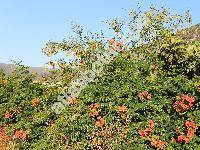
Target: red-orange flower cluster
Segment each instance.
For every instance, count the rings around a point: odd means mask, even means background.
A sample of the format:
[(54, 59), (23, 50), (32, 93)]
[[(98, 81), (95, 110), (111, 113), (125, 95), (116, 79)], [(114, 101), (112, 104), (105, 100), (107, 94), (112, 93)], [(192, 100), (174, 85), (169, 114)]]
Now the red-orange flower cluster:
[(146, 99), (147, 100), (151, 100), (152, 98), (150, 94), (149, 95), (148, 91), (144, 91), (138, 94), (138, 95), (141, 100)]
[(192, 138), (195, 134), (195, 133), (198, 128), (196, 124), (192, 121), (187, 121), (186, 120), (185, 125), (187, 129), (187, 136), (188, 138)]
[(196, 131), (197, 127), (198, 128), (196, 124), (192, 121), (187, 121), (186, 120), (185, 125), (187, 128), (187, 129), (191, 128)]
[(88, 114), (92, 117), (100, 115), (99, 114), (97, 109), (100, 108), (100, 104), (96, 103), (92, 104), (90, 106), (90, 113)]
[(89, 114), (91, 117), (98, 116), (99, 114), (97, 110), (93, 109), (92, 109)]
[(124, 52), (124, 49), (122, 43), (119, 42), (114, 39), (110, 39), (112, 40), (109, 40), (109, 48), (113, 50), (116, 50), (120, 52)]
[(32, 105), (33, 107), (38, 106), (40, 102), (40, 98), (36, 98), (32, 100)]
[(104, 120), (100, 115), (97, 119), (96, 124), (94, 124), (98, 127), (99, 126), (103, 126), (104, 124)]
[(4, 114), (4, 118), (8, 119), (12, 119), (13, 117), (13, 115), (11, 113), (7, 112)]
[(12, 138), (6, 134), (4, 130), (0, 130), (0, 148), (3, 150), (8, 150), (9, 149), (9, 145), (12, 140)]
[(185, 141), (187, 143), (189, 143), (189, 138), (184, 135), (179, 135), (178, 137), (178, 141), (177, 139), (178, 143), (181, 143)]
[(177, 112), (183, 112), (189, 109), (194, 105), (195, 99), (194, 97), (189, 97), (188, 95), (184, 94), (182, 94), (180, 98), (180, 100), (174, 102), (173, 106)]
[(6, 135), (5, 131), (1, 130), (0, 131), (0, 140), (9, 141), (13, 140), (10, 138), (12, 137), (10, 137), (7, 135)]
[(155, 124), (153, 120), (149, 120), (149, 126), (151, 127), (144, 129), (146, 130), (139, 130), (138, 132), (141, 137), (143, 137), (147, 136), (153, 131)]
[(96, 109), (100, 108), (100, 104), (96, 103), (92, 104), (90, 106), (91, 109)]
[(92, 117), (97, 117), (97, 119), (96, 124), (95, 122), (96, 127), (103, 126), (104, 124), (104, 119), (100, 116), (99, 115), (98, 109), (100, 108), (100, 104), (96, 103), (94, 103), (90, 105), (90, 111), (89, 115)]
[(17, 130), (17, 132), (16, 130), (14, 135), (18, 138), (24, 140), (26, 140), (28, 137), (28, 135), (26, 131), (21, 130)]
[(118, 109), (120, 113), (125, 113), (127, 111), (127, 107), (123, 105), (121, 106), (119, 106)]
[[(192, 136), (194, 136), (197, 129), (198, 128), (196, 124), (192, 121), (187, 121), (186, 120), (185, 125), (187, 129), (187, 135), (186, 136), (184, 135), (180, 135), (178, 136), (178, 140), (176, 140), (180, 143), (184, 142), (185, 141), (187, 143), (189, 143), (190, 139), (194, 137)], [(180, 133), (179, 131), (178, 133)]]
[(158, 140), (154, 138), (150, 138), (151, 145), (159, 149), (164, 149), (166, 142), (159, 140)]

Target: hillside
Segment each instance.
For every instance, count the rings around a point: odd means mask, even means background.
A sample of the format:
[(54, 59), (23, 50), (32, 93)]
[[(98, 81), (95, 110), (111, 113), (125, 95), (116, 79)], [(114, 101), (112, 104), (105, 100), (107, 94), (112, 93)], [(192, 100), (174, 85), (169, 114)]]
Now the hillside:
[[(13, 64), (10, 64), (0, 63), (0, 69), (2, 69), (3, 70), (5, 74), (9, 74), (14, 71), (15, 67)], [(43, 75), (47, 74), (47, 70), (46, 72), (45, 69), (41, 67), (31, 67), (28, 69), (30, 73), (37, 73), (39, 75)]]
[(184, 29), (185, 33), (184, 34), (178, 33), (178, 37), (179, 36), (187, 40), (200, 40), (200, 23), (198, 24), (197, 24), (191, 27), (186, 29), (185, 31)]

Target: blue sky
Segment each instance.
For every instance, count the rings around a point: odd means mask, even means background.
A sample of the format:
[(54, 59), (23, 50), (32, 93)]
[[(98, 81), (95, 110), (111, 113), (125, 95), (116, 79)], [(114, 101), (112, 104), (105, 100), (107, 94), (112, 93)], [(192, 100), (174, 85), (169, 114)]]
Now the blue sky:
[[(41, 49), (48, 40), (53, 40), (58, 41), (71, 35), (72, 34), (70, 26), (70, 22), (74, 21), (80, 24), (88, 30), (94, 31), (106, 27), (100, 22), (102, 21), (116, 17), (124, 17), (129, 9), (135, 6), (137, 2), (136, 0), (66, 0), (6, 0), (0, 0), (0, 62), (6, 63), (10, 63), (10, 60), (22, 60), (24, 65), (37, 66), (42, 66), (48, 60), (46, 56), (42, 54)], [(193, 17), (193, 23), (200, 23), (200, 1), (198, 0), (143, 0), (142, 3), (146, 9), (151, 3), (161, 6), (165, 6), (169, 7), (172, 11), (177, 12), (183, 13), (185, 10), (189, 9)]]

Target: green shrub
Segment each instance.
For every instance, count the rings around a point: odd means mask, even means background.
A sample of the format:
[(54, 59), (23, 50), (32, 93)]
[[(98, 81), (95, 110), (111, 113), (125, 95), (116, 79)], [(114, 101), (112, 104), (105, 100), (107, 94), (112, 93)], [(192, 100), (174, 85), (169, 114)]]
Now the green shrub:
[[(151, 6), (150, 10), (143, 14), (131, 10), (129, 24), (129, 29), (133, 31), (138, 31), (136, 38), (127, 44), (119, 42), (121, 40), (117, 38), (114, 39), (120, 43), (121, 52), (109, 63), (105, 65), (101, 76), (97, 77), (83, 89), (78, 97), (71, 99), (70, 105), (66, 107), (62, 113), (58, 115), (51, 108), (52, 104), (57, 101), (57, 97), (65, 86), (70, 86), (72, 80), (78, 78), (80, 72), (91, 68), (91, 64), (95, 62), (96, 58), (97, 52), (105, 52), (109, 44), (105, 38), (85, 36), (82, 29), (76, 26), (76, 32), (78, 37), (70, 41), (54, 42), (47, 43), (43, 51), (49, 56), (61, 51), (75, 53), (78, 59), (67, 65), (62, 59), (57, 62), (60, 66), (60, 70), (54, 70), (50, 76), (41, 78), (36, 82), (36, 76), (32, 74), (28, 74), (25, 66), (19, 66), (12, 75), (6, 75), (0, 72), (0, 114), (2, 117), (0, 119), (0, 145), (3, 140), (8, 141), (5, 134), (11, 137), (11, 141), (15, 142), (19, 149), (131, 149), (199, 149), (200, 145), (199, 129), (200, 121), (200, 78), (199, 74), (200, 58), (199, 41), (186, 41), (175, 34), (179, 29), (180, 22), (184, 22), (184, 19), (178, 15), (172, 15), (165, 9), (158, 10)], [(121, 33), (123, 24), (115, 20), (107, 23), (109, 23), (116, 33)], [(134, 29), (143, 24), (141, 31)], [(61, 81), (62, 85), (56, 84), (57, 81)], [(143, 18), (145, 14), (147, 19), (143, 22)]]

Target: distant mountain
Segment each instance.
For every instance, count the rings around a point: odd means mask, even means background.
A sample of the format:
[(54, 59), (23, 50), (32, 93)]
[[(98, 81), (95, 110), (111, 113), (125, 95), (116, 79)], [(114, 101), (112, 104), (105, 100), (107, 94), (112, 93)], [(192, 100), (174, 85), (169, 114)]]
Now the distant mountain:
[[(14, 69), (17, 67), (15, 65), (11, 64), (0, 63), (0, 69), (2, 69), (3, 70), (5, 74), (9, 74), (14, 71)], [(34, 72), (38, 74), (39, 75), (43, 75), (48, 74), (47, 70), (46, 72), (44, 68), (40, 67), (31, 67), (27, 70), (31, 73), (33, 73)]]
[(188, 28), (185, 29), (177, 33), (179, 34), (176, 34), (184, 39), (189, 40), (200, 40), (200, 23), (198, 24), (197, 24)]

